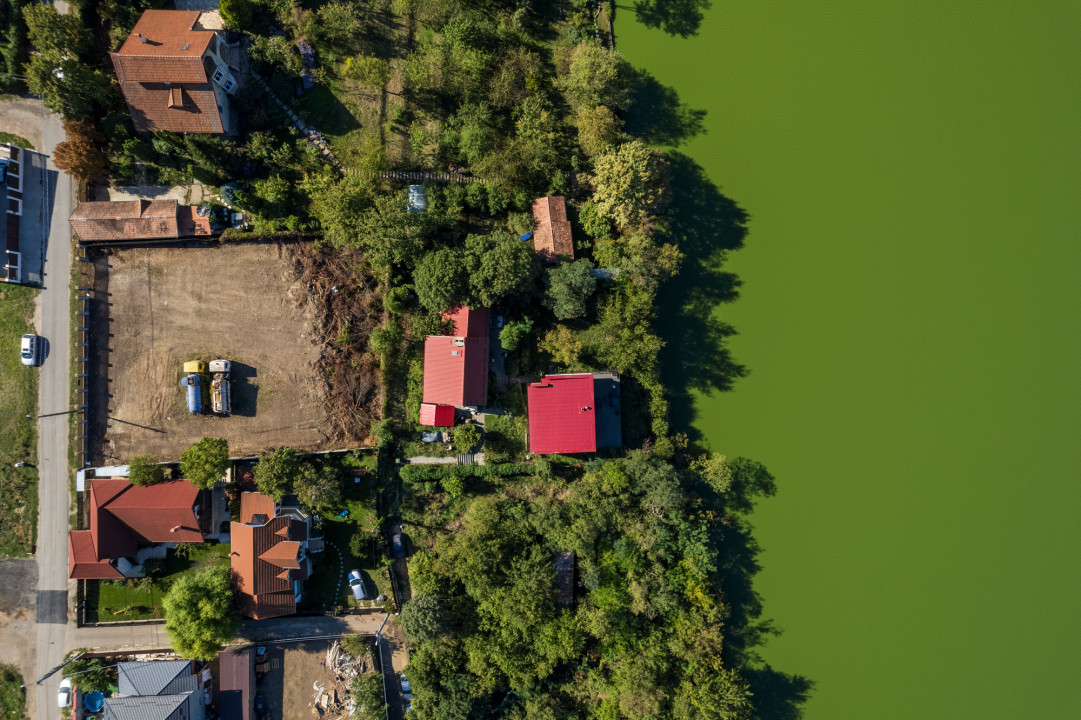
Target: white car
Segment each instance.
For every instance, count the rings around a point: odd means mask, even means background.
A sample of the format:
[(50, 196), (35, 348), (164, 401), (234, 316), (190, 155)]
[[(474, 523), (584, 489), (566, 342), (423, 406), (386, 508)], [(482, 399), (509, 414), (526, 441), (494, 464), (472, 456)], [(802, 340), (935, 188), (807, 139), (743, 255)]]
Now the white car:
[(366, 600), (367, 596), (362, 577), (359, 570), (353, 570), (348, 575), (348, 583), (356, 600), (359, 601)]
[(63, 708), (70, 707), (72, 703), (72, 682), (70, 678), (64, 678), (60, 685), (58, 693), (58, 707)]
[(22, 335), (20, 347), (20, 357), (22, 364), (29, 366), (33, 366), (37, 365), (40, 352), (40, 338), (32, 334)]

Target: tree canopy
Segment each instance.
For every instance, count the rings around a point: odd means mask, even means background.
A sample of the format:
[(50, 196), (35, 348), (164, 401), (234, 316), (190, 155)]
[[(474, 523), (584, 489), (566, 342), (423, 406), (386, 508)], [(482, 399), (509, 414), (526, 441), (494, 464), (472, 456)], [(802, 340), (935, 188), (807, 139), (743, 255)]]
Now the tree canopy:
[(532, 247), (508, 233), (501, 232), (488, 235), (468, 235), (465, 241), (466, 263), (470, 293), (482, 306), (490, 306), (513, 294), (525, 294), (534, 277), (536, 259)]
[(600, 214), (611, 219), (621, 229), (643, 223), (659, 210), (664, 196), (664, 165), (659, 155), (639, 140), (623, 144), (599, 156), (595, 164), (594, 193), (593, 200)]
[(289, 447), (282, 447), (259, 459), (254, 468), (254, 475), (257, 487), (260, 492), (273, 498), (277, 501), (293, 490), (293, 483), (300, 470), (300, 462), (295, 451)]
[(302, 506), (317, 512), (326, 512), (338, 507), (342, 497), (342, 480), (340, 472), (333, 466), (327, 465), (320, 467), (310, 464), (304, 464), (297, 473), (294, 484), (294, 490)]
[(418, 264), (413, 274), (415, 291), (421, 306), (433, 312), (443, 312), (460, 303), (464, 297), (468, 281), (465, 272), (465, 265), (461, 254), (449, 248), (441, 248), (425, 255)]
[(210, 567), (196, 574), (183, 575), (173, 584), (164, 598), (165, 629), (171, 640), (174, 651), (182, 657), (208, 661), (215, 657), (226, 642), (234, 637), (239, 623), (239, 616), (236, 609), (228, 567)]
[(130, 458), (128, 462), (129, 468), (129, 479), (132, 484), (137, 485), (149, 485), (161, 482), (164, 478), (164, 470), (151, 455), (137, 455)]
[(228, 442), (222, 438), (213, 438), (205, 437), (196, 443), (188, 447), (180, 456), (180, 468), (183, 475), (196, 486), (205, 489), (211, 489), (219, 481), (223, 479), (230, 466)]
[(548, 271), (547, 276), (547, 291), (545, 297), (545, 303), (553, 312), (558, 319), (563, 320), (581, 317), (586, 314), (586, 302), (596, 289), (596, 279), (592, 276), (593, 266), (589, 259), (581, 258), (573, 262), (564, 263)]

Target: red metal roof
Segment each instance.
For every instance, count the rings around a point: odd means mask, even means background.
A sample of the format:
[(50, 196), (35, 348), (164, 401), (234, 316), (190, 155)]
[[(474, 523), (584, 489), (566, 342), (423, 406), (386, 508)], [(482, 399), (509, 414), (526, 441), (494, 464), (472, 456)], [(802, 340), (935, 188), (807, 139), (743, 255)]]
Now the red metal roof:
[(488, 338), (486, 334), (476, 337), (429, 336), (425, 341), (423, 391), (422, 403), (441, 404), (456, 406), (477, 406), (486, 404), (487, 398), (488, 364)]
[(566, 215), (565, 200), (563, 196), (551, 196), (535, 200), (532, 205), (532, 211), (536, 225), (533, 238), (535, 251), (549, 262), (556, 262), (562, 255), (574, 260), (572, 230)]
[(539, 382), (528, 385), (527, 392), (530, 450), (534, 454), (562, 453), (566, 454), (596, 452), (596, 414), (594, 406), (594, 388), (592, 375), (588, 373), (546, 376)]
[(426, 426), (439, 427), (450, 427), (454, 425), (454, 407), (447, 405), (438, 405), (425, 403), (420, 406), (419, 419), (419, 424)]
[(453, 320), (454, 327), (450, 335), (460, 337), (479, 337), (487, 335), (489, 326), (490, 312), (487, 308), (470, 309), (464, 305), (442, 313), (443, 320)]

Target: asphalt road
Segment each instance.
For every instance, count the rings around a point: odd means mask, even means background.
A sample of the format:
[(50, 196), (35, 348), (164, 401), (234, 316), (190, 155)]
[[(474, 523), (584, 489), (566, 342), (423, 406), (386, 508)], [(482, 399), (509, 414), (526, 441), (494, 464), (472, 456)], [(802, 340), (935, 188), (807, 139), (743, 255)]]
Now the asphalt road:
[[(36, 554), (38, 565), (37, 626), (37, 678), (61, 663), (65, 653), (68, 616), (67, 538), (70, 503), (68, 453), (68, 415), (41, 418), (38, 425), (39, 515)], [(48, 190), (53, 196), (52, 216), (48, 221), (49, 231), (45, 241), (43, 289), (38, 299), (37, 332), (48, 340), (49, 352), (40, 370), (39, 395), (39, 414), (61, 413), (70, 409), (70, 345), (69, 284), (71, 269), (71, 232), (67, 219), (73, 210), (74, 190), (70, 177), (57, 169), (50, 159), (47, 165)], [(56, 692), (60, 677), (58, 673), (37, 687), (34, 699), (30, 701), (32, 718), (54, 720), (60, 717), (56, 702)], [(65, 138), (59, 117), (50, 113), (43, 118), (41, 152), (51, 156), (56, 144)]]

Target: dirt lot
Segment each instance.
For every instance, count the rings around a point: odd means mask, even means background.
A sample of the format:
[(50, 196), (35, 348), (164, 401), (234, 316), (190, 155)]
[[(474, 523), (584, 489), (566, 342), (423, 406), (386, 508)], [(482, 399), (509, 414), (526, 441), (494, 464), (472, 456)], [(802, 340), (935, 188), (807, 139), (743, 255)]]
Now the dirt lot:
[[(256, 454), (285, 444), (308, 451), (362, 442), (367, 430), (344, 432), (323, 404), (333, 389), (324, 378), (323, 358), (327, 351), (326, 290), (311, 277), (311, 255), (307, 245), (255, 244), (226, 245), (209, 247), (115, 249), (96, 261), (95, 290), (108, 289), (108, 320), (95, 316), (94, 338), (108, 336), (108, 355), (103, 357), (100, 345), (92, 350), (99, 360), (90, 368), (99, 382), (105, 374), (108, 396), (98, 395), (108, 406), (108, 419), (95, 407), (98, 428), (105, 428), (100, 447), (104, 462), (123, 461), (135, 454), (149, 453), (163, 460), (176, 460), (187, 446), (205, 436), (226, 437), (233, 455)], [(223, 357), (233, 361), (233, 416), (190, 415), (186, 410), (184, 390), (178, 385), (184, 360)]]
[[(345, 709), (347, 682), (335, 683), (335, 672), (326, 665), (327, 653), (332, 644), (328, 640), (268, 646), (269, 670), (259, 681), (259, 692), (271, 720), (309, 720), (317, 715), (312, 706), (316, 691), (316, 684), (329, 694), (336, 686), (339, 692), (339, 710), (335, 711), (332, 705), (319, 716), (325, 720), (350, 717)], [(371, 655), (359, 660), (359, 666), (363, 668), (362, 675), (374, 672)]]

